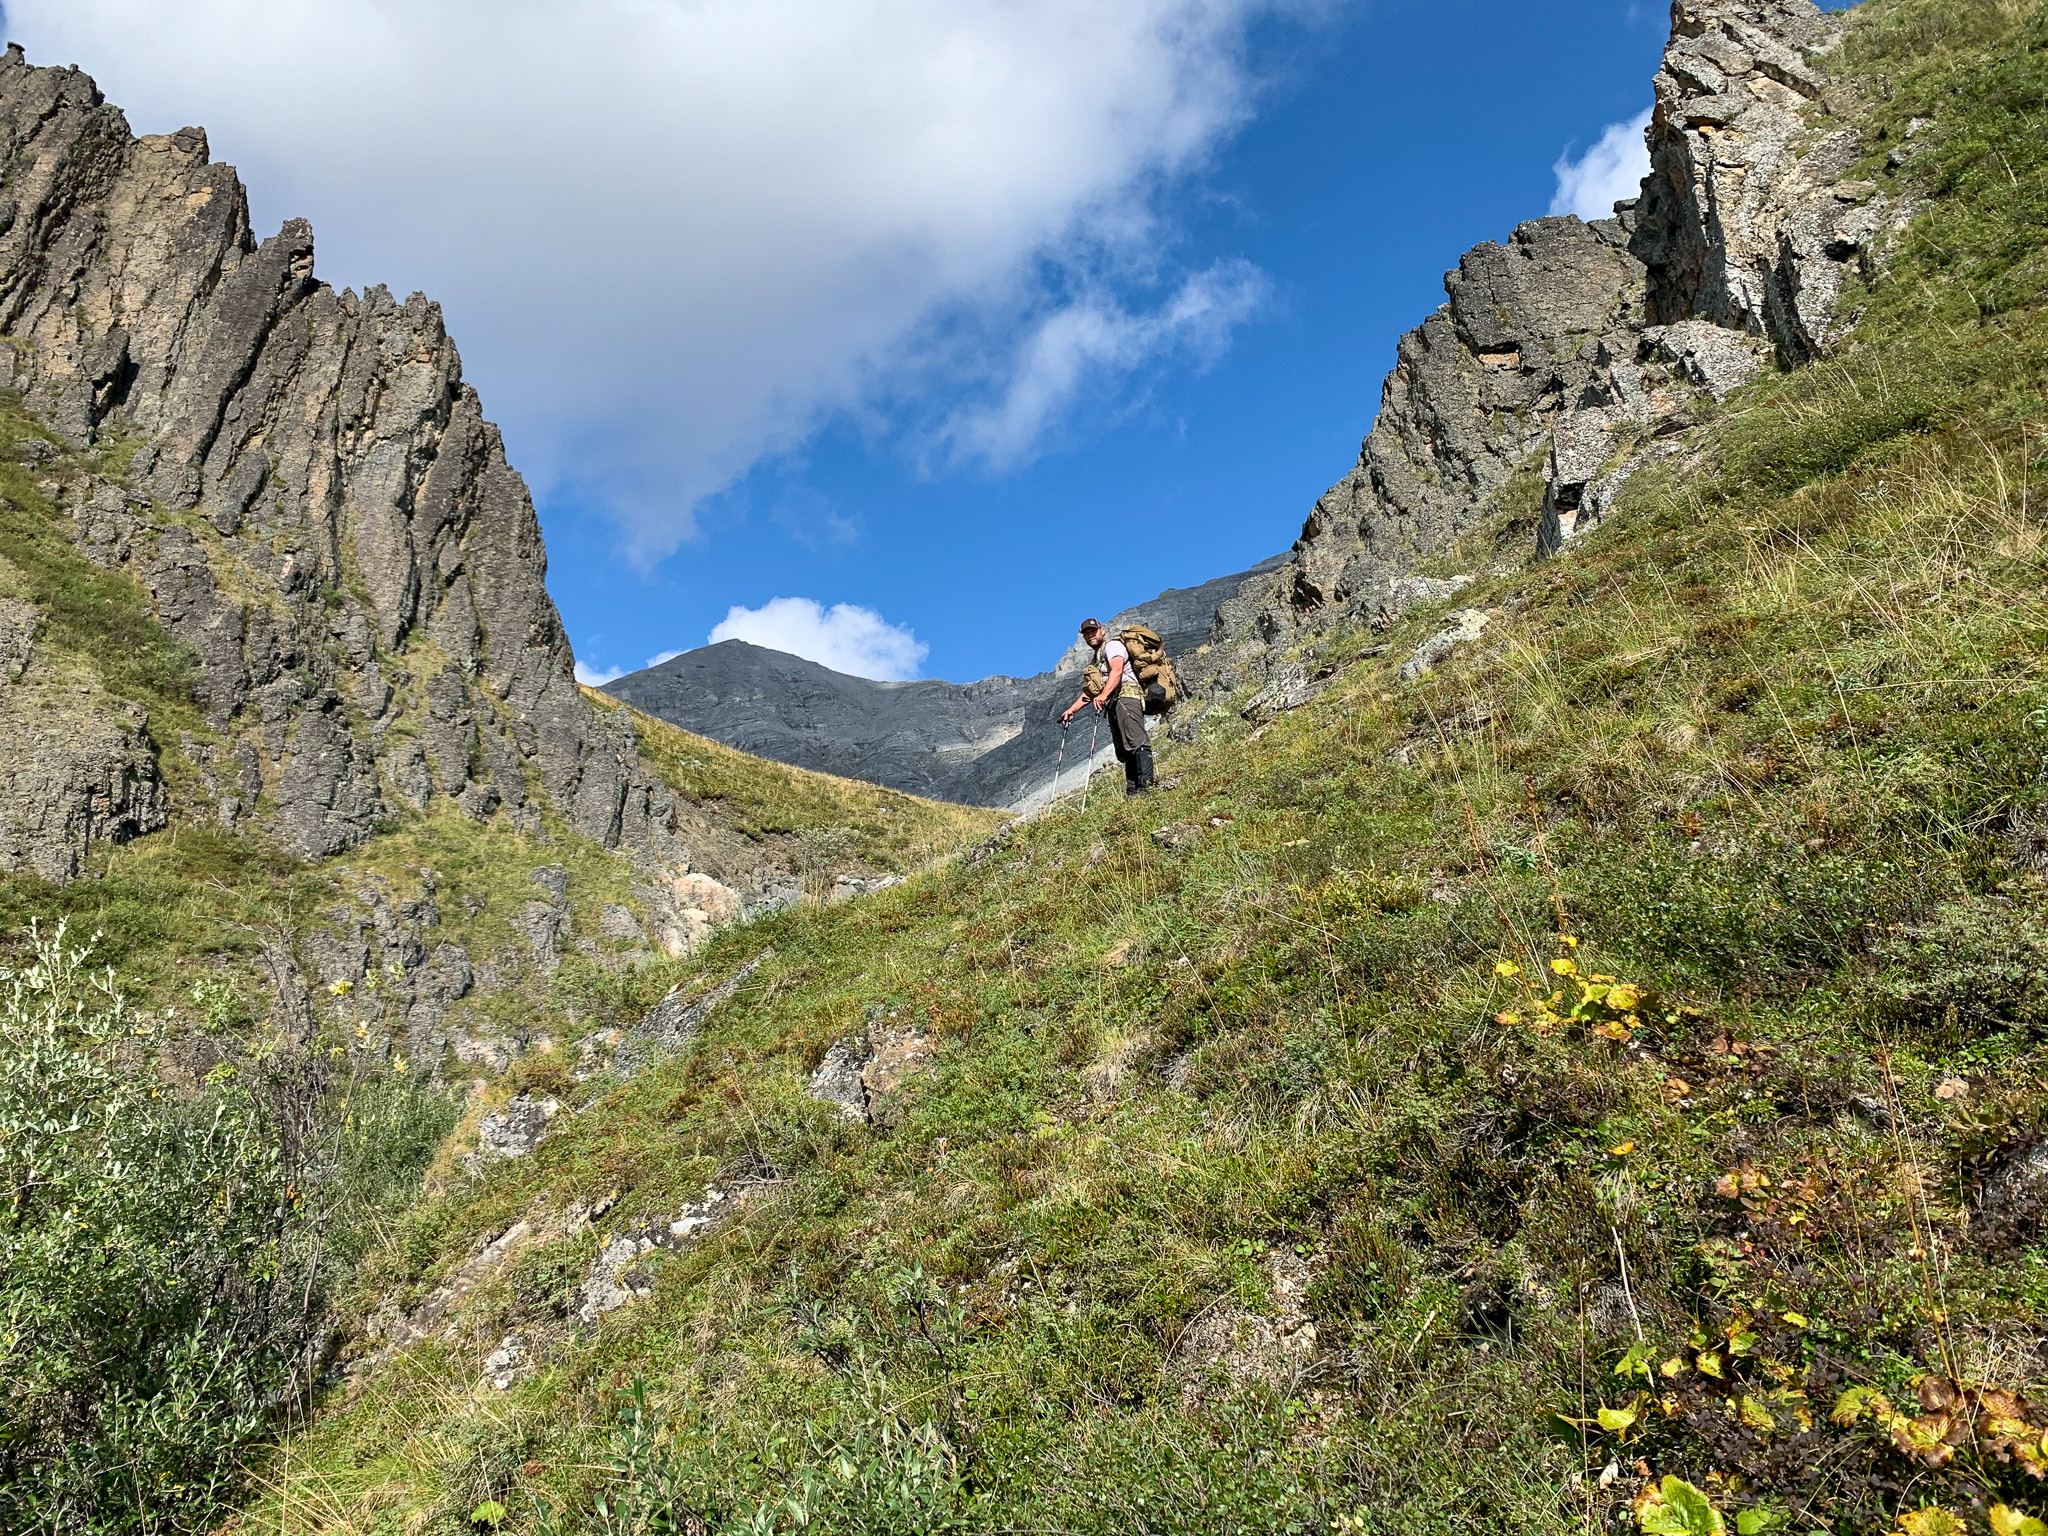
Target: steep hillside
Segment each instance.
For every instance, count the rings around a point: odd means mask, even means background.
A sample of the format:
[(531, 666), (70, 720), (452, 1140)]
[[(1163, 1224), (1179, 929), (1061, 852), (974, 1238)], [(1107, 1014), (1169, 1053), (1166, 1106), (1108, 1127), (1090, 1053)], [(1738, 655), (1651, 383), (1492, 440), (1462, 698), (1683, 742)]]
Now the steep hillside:
[[(1563, 523), (1560, 438), (1505, 432), (1463, 510), (1445, 508), (1399, 603), (1333, 604), (1297, 633), (1274, 619), (1171, 756), (1165, 794), (1060, 808), (864, 902), (791, 908), (716, 937), (676, 970), (682, 990), (617, 989), (504, 1082), (560, 1106), (543, 1135), (407, 1210), (356, 1276), (342, 1373), (258, 1471), (247, 1527), (285, 1531), (1516, 1531), (2029, 1533), (2048, 1512), (2048, 1100), (2048, 804), (2043, 804), (2048, 332), (2048, 10), (2030, 1), (1868, 0), (1829, 44), (1818, 98), (1798, 90), (1819, 56), (1740, 42), (1756, 15), (1812, 19), (1793, 5), (1679, 5), (1670, 76), (1694, 54), (1777, 83), (1801, 153), (1850, 124), (1831, 204), (1893, 211), (1839, 267), (1842, 327), (1716, 391), (1671, 374), (1653, 445), (1552, 559), (1531, 560), (1535, 530)], [(1660, 86), (1660, 177), (1682, 126), (1731, 168), (1736, 101), (1690, 107)], [(1652, 306), (1671, 294), (1663, 256), (1631, 269), (1626, 222), (1583, 240)], [(1626, 330), (1571, 324), (1551, 337), (1612, 371)], [(1612, 460), (1644, 445), (1616, 418)]]
[[(905, 791), (968, 804), (1021, 808), (1045, 797), (1060, 766), (1080, 767), (1063, 759), (1057, 714), (1075, 695), (1087, 655), (1077, 639), (1051, 670), (1026, 678), (990, 677), (968, 685), (943, 682), (880, 683), (832, 671), (816, 663), (735, 640), (690, 651), (606, 685), (607, 692), (661, 718), (755, 754), (816, 770), (859, 778)], [(1245, 572), (1167, 593), (1104, 620), (1113, 627), (1137, 622), (1157, 630), (1175, 656), (1191, 655), (1209, 642), (1219, 606), (1284, 562), (1277, 558)]]

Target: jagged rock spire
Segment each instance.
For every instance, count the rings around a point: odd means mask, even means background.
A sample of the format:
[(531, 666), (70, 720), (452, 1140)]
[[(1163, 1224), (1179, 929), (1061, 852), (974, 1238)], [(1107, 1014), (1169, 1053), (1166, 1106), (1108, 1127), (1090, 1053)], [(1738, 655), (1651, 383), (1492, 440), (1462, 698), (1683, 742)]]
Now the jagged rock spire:
[(211, 162), (202, 130), (139, 138), (79, 70), (31, 67), (15, 47), (0, 60), (0, 332), (13, 340), (11, 382), (30, 409), (78, 445), (139, 440), (125, 485), (99, 479), (62, 489), (83, 549), (105, 564), (124, 564), (149, 588), (162, 620), (201, 657), (201, 694), (219, 741), (197, 747), (226, 820), (261, 806), (288, 845), (313, 858), (359, 843), (388, 811), (448, 794), (480, 816), (502, 807), (529, 818), (539, 793), (588, 836), (664, 854), (672, 802), (641, 769), (625, 723), (592, 710), (573, 683), (571, 651), (545, 585), (545, 556), (531, 498), (467, 383), (438, 307), (418, 294), (401, 303), (383, 289), (338, 293), (315, 277), (312, 229), (296, 218), (259, 244), (234, 170)]

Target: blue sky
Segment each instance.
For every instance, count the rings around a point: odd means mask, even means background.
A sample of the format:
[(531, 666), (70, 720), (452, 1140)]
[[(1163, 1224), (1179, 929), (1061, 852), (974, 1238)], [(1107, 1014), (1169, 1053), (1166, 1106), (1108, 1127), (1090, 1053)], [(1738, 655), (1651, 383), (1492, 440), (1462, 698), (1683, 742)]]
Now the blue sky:
[(79, 62), (144, 132), (201, 122), (249, 183), (260, 229), (300, 212), (315, 220), (321, 274), (340, 285), (423, 289), (444, 304), (471, 378), (537, 493), (558, 602), (582, 665), (598, 675), (730, 633), (782, 642), (852, 669), (964, 679), (1050, 665), (1080, 617), (1241, 568), (1288, 546), (1315, 497), (1351, 466), (1399, 336), (1442, 301), (1441, 277), (1463, 250), (1551, 207), (1559, 163), (1646, 109), (1668, 11), (1638, 0), (1033, 0), (183, 0), (10, 0), (6, 29), (39, 62)]
[(900, 441), (842, 420), (787, 458), (767, 463), (700, 513), (701, 535), (644, 577), (626, 576), (602, 556), (598, 521), (569, 494), (546, 507), (555, 588), (580, 655), (598, 666), (630, 665), (705, 636), (730, 606), (794, 594), (869, 607), (927, 643), (926, 674), (957, 679), (1041, 669), (1069, 644), (1075, 620), (1250, 565), (1289, 546), (1315, 497), (1351, 467), (1400, 335), (1443, 301), (1442, 276), (1464, 249), (1547, 211), (1557, 186), (1553, 163), (1644, 108), (1667, 29), (1663, 7), (1620, 0), (1434, 0), (1356, 7), (1329, 27), (1267, 26), (1259, 37), (1258, 73), (1271, 82), (1258, 116), (1173, 195), (1179, 265), (1243, 258), (1268, 276), (1272, 298), (1206, 370), (1182, 362), (1146, 370), (1087, 401), (1033, 463), (1007, 471), (920, 466)]

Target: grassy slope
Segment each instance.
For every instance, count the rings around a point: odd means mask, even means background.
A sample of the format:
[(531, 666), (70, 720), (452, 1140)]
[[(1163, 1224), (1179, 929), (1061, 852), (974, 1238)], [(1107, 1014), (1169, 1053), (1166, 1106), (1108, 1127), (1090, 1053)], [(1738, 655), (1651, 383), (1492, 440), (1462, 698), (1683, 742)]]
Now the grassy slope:
[[(88, 471), (118, 475), (122, 456), (79, 457), (0, 394), (0, 594), (32, 600), (40, 614), (31, 665), (21, 682), (2, 684), (13, 719), (41, 732), (63, 732), (80, 713), (122, 719), (144, 706), (173, 804), (172, 828), (123, 847), (96, 846), (83, 879), (59, 887), (27, 875), (0, 875), (0, 967), (28, 958), (31, 924), (66, 922), (140, 1012), (123, 1065), (169, 1084), (194, 1125), (250, 1113), (278, 1134), (231, 1170), (222, 1157), (114, 1176), (94, 1219), (42, 1257), (48, 1213), (13, 1205), (0, 1233), (0, 1375), (0, 1527), (46, 1497), (87, 1500), (106, 1529), (207, 1530), (221, 1515), (211, 1477), (265, 1413), (244, 1394), (267, 1394), (297, 1348), (297, 1307), (323, 1307), (392, 1218), (414, 1201), (448, 1131), (515, 1093), (531, 1074), (512, 1074), (467, 1098), (405, 1058), (401, 992), (373, 974), (343, 997), (317, 991), (315, 1039), (296, 1041), (275, 1016), (270, 958), (378, 885), (397, 905), (435, 892), (426, 946), (458, 942), (480, 966), (528, 949), (516, 923), (539, 865), (559, 865), (569, 877), (569, 952), (550, 976), (531, 966), (456, 1003), (447, 1022), (465, 1033), (523, 1039), (531, 1029), (596, 1028), (637, 1016), (668, 987), (678, 966), (597, 937), (605, 904), (635, 905), (646, 873), (545, 816), (545, 837), (521, 835), (502, 817), (480, 826), (440, 799), (429, 814), (401, 816), (349, 855), (309, 867), (285, 855), (259, 830), (226, 831), (213, 821), (190, 746), (218, 744), (196, 695), (197, 663), (152, 617), (146, 592), (126, 571), (99, 571), (71, 543), (53, 492)], [(905, 869), (989, 832), (1002, 818), (811, 775), (697, 743), (715, 767), (690, 762), (693, 740), (652, 727), (652, 761), (688, 800), (680, 829), (700, 863), (733, 880), (765, 865), (828, 878), (839, 869)], [(262, 1226), (260, 1253), (222, 1257), (206, 1238), (224, 1229), (225, 1201)], [(225, 1348), (250, 1374), (209, 1396), (206, 1350)], [(125, 1393), (147, 1397), (154, 1417), (123, 1418)], [(196, 1333), (167, 1343), (196, 1293)], [(262, 1201), (290, 1187), (292, 1204), (266, 1219)], [(189, 1252), (154, 1241), (159, 1230), (193, 1237)], [(493, 1077), (477, 1064), (448, 1063), (455, 1078)], [(9, 1142), (1, 1159), (16, 1178), (24, 1144)], [(73, 1137), (85, 1168), (93, 1133)], [(212, 528), (186, 520), (222, 556)], [(138, 1246), (154, 1280), (135, 1280)]]
[(874, 869), (901, 873), (961, 844), (988, 835), (1004, 820), (1000, 813), (921, 798), (861, 781), (817, 773), (755, 757), (645, 714), (597, 690), (586, 688), (584, 694), (596, 708), (628, 712), (644, 757), (673, 789), (695, 803), (715, 802), (726, 806), (739, 833), (757, 841), (822, 829), (841, 829), (849, 835), (850, 851)]
[[(1458, 600), (1501, 611), (1485, 641), (1414, 686), (1395, 675), (1430, 615), (1386, 635), (1318, 701), (1254, 735), (1227, 717), (1174, 761), (1174, 792), (1045, 817), (995, 851), (851, 906), (796, 910), (718, 939), (693, 965), (707, 983), (774, 949), (697, 1049), (627, 1084), (551, 1082), (582, 1109), (534, 1157), (416, 1208), (373, 1283), (415, 1292), (517, 1216), (615, 1192), (600, 1234), (563, 1238), (475, 1298), (461, 1328), (286, 1442), (252, 1529), (454, 1532), (470, 1522), (694, 1531), (759, 1514), (759, 1527), (897, 1530), (1591, 1530), (1627, 1515), (1647, 1473), (1688, 1478), (1747, 1529), (1875, 1531), (1932, 1502), (1981, 1532), (1986, 1503), (2047, 1506), (2018, 1437), (1981, 1420), (1948, 1453), (1907, 1451), (1923, 1377), (2048, 1395), (2043, 1199), (2011, 1171), (2043, 1139), (2048, 993), (2048, 697), (2043, 687), (2048, 341), (2048, 16), (2032, 6), (1869, 0), (1850, 49), (1895, 140), (1915, 114), (1939, 124), (1911, 179), (1933, 198), (1837, 359), (1738, 395), (1687, 460), (1637, 478), (1623, 516), (1552, 565), (1500, 571)], [(475, 1387), (479, 1358), (506, 1329), (547, 1325), (603, 1234), (669, 1213), (713, 1182), (755, 1181), (742, 1215), (693, 1250), (653, 1261), (655, 1294), (575, 1339), (507, 1395)], [(924, 1026), (941, 1047), (887, 1133), (844, 1125), (803, 1093), (810, 1068), (877, 1007)], [(1205, 1373), (1189, 1341), (1288, 1314), (1274, 1277), (1304, 1273), (1315, 1345)], [(1588, 1002), (1553, 960), (1642, 990)], [(1200, 836), (1171, 852), (1147, 834), (1176, 820)]]

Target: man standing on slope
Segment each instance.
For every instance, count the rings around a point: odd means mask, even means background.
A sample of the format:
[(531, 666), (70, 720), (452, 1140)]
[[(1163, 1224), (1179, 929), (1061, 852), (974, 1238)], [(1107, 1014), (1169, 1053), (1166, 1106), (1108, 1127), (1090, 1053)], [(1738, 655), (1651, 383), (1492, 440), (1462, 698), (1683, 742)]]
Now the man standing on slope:
[(1102, 680), (1101, 691), (1091, 696), (1087, 679), (1079, 695), (1060, 717), (1064, 725), (1088, 703), (1108, 717), (1115, 751), (1126, 772), (1126, 796), (1134, 796), (1151, 787), (1155, 780), (1153, 751), (1145, 725), (1144, 691), (1131, 665), (1128, 650), (1121, 641), (1111, 638), (1100, 621), (1090, 617), (1080, 625), (1081, 640), (1093, 649)]

